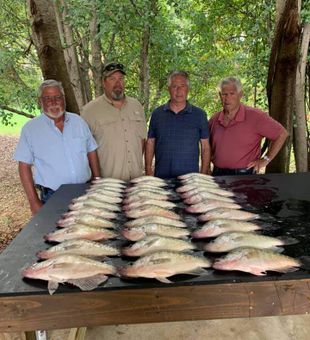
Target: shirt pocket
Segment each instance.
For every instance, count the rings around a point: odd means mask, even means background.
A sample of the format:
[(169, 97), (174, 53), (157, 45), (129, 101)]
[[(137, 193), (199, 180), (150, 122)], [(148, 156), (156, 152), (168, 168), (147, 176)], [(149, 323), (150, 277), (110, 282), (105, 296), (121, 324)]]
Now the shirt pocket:
[(143, 111), (135, 110), (130, 113), (128, 117), (129, 118), (130, 124), (132, 129), (137, 132), (138, 136), (145, 140), (147, 132), (146, 124)]
[(87, 154), (87, 138), (85, 137), (73, 137), (69, 139), (70, 147), (74, 153), (83, 154)]

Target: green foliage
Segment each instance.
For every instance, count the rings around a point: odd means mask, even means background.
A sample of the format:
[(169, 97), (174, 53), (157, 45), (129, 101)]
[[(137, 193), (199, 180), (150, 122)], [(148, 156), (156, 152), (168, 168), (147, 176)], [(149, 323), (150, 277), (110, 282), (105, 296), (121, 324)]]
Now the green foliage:
[[(66, 8), (61, 8), (62, 13), (67, 13), (64, 21), (72, 27), (74, 34), (74, 42), (81, 60), (86, 57), (91, 65), (90, 48), (91, 44), (90, 29), (90, 22), (97, 10), (98, 16), (99, 33), (96, 38), (100, 40), (102, 48), (102, 61), (119, 60), (127, 66), (127, 93), (139, 98), (140, 90), (141, 45), (144, 32), (149, 29), (150, 39), (148, 58), (150, 81), (150, 109), (148, 115), (154, 108), (167, 100), (166, 79), (169, 72), (176, 69), (182, 69), (190, 72), (191, 82), (190, 101), (205, 109), (209, 116), (220, 108), (216, 86), (223, 77), (234, 75), (242, 78), (246, 103), (267, 109), (267, 103), (265, 90), (274, 23), (275, 7), (274, 1), (266, 0), (232, 0), (228, 1), (208, 0), (114, 0), (65, 0)], [(26, 13), (26, 0), (0, 0), (0, 5), (3, 10), (0, 14), (0, 103), (32, 113), (37, 112), (36, 99), (36, 89), (41, 80), (41, 75), (35, 49), (31, 46), (30, 27)], [(302, 19), (309, 22), (309, 0), (303, 0)], [(7, 124), (12, 120), (8, 111), (0, 111), (0, 119)]]

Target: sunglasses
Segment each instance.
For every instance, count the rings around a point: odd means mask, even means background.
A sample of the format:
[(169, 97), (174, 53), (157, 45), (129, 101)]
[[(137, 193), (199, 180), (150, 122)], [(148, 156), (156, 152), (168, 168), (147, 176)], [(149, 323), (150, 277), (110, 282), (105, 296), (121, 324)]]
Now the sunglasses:
[(103, 71), (107, 71), (110, 72), (108, 71), (119, 70), (124, 71), (124, 69), (125, 69), (123, 64), (117, 63), (112, 63), (110, 64), (109, 64), (105, 66)]

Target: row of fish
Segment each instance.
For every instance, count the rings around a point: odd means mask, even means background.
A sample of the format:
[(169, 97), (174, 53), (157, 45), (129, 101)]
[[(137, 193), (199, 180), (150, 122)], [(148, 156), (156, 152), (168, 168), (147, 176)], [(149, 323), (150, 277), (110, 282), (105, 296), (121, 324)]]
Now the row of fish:
[[(240, 204), (236, 202), (234, 193), (221, 188), (211, 176), (196, 174), (188, 174), (180, 178), (182, 185), (176, 189), (177, 193), (169, 188), (164, 180), (155, 177), (145, 176), (133, 180), (131, 185), (115, 179), (102, 179), (95, 181), (86, 194), (73, 200), (69, 207), (70, 211), (57, 223), (60, 229), (44, 237), (48, 241), (61, 243), (37, 254), (39, 258), (47, 260), (35, 264), (23, 272), (23, 276), (43, 279), (49, 281), (49, 290), (52, 294), (60, 283), (69, 282), (85, 290), (93, 289), (106, 280), (109, 275), (128, 277), (142, 277), (155, 278), (163, 282), (170, 282), (167, 278), (173, 275), (184, 273), (199, 275), (206, 272), (204, 268), (211, 267), (222, 270), (241, 270), (260, 276), (268, 270), (284, 272), (297, 269), (300, 262), (263, 248), (274, 248), (287, 243), (284, 241), (252, 233), (262, 227), (246, 221), (260, 216), (243, 210)], [(179, 210), (178, 195), (182, 197), (185, 203), (190, 204), (185, 211), (192, 213), (201, 213), (199, 220), (208, 222), (192, 231), (175, 211)], [(230, 252), (224, 257), (212, 261), (204, 256), (198, 256), (188, 253), (196, 249), (196, 243), (190, 241), (189, 237), (198, 238), (214, 237), (219, 236), (214, 240), (206, 244), (203, 249), (209, 252)], [(125, 267), (117, 268), (111, 264), (96, 260), (111, 256), (120, 256), (141, 257)], [(119, 248), (108, 243), (94, 242), (116, 238), (120, 235), (135, 243)], [(121, 210), (128, 219), (125, 223), (119, 221)], [(260, 249), (252, 248), (261, 243)], [(75, 274), (70, 273), (77, 269)]]

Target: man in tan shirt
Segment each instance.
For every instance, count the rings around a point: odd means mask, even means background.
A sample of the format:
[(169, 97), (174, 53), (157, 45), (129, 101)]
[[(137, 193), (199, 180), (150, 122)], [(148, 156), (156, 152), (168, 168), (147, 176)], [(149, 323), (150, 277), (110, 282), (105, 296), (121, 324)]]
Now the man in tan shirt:
[(103, 82), (104, 94), (84, 106), (82, 110), (81, 114), (88, 124), (99, 147), (97, 150), (99, 158), (101, 173), (102, 177), (111, 177), (121, 179), (127, 181), (133, 178), (140, 177), (143, 173), (143, 154), (147, 130), (144, 112), (142, 105), (135, 99), (124, 94), (125, 86), (124, 76), (126, 75), (124, 67), (121, 63), (112, 63), (106, 64), (103, 70)]

